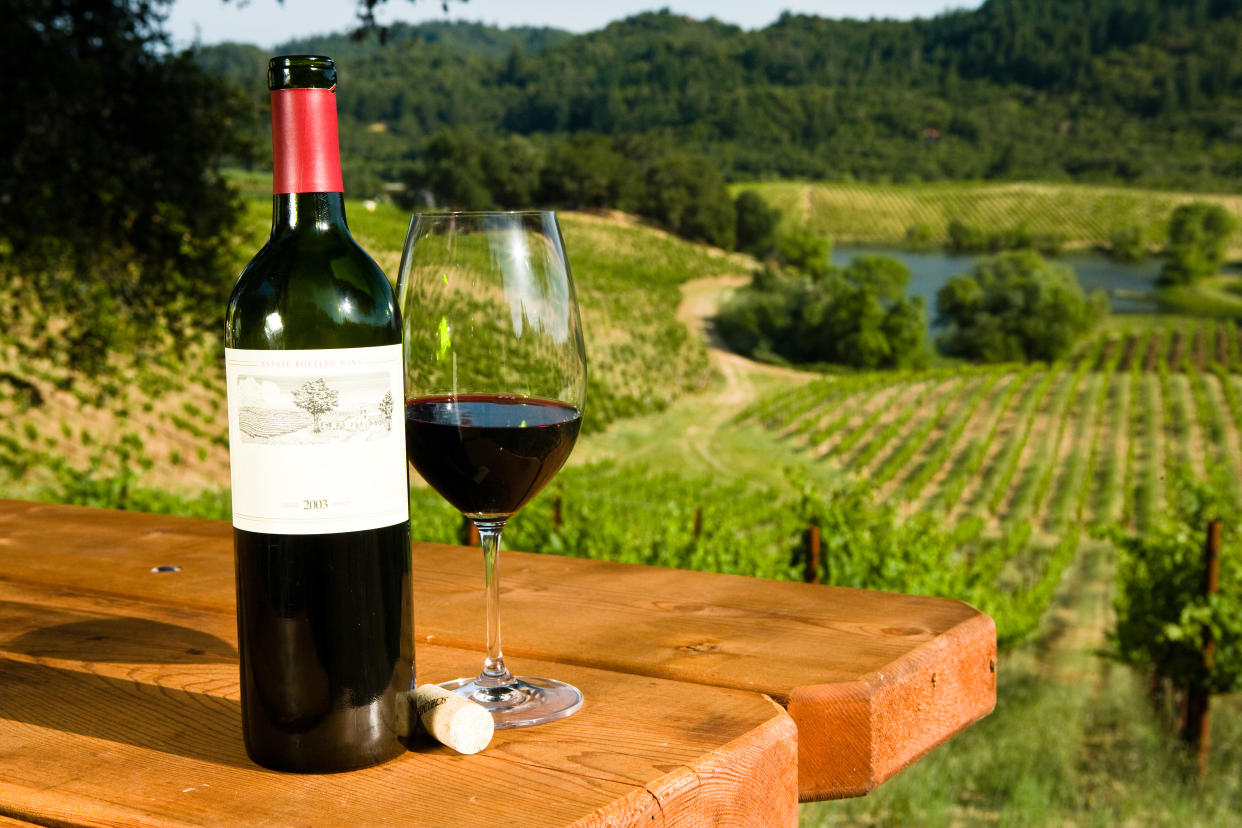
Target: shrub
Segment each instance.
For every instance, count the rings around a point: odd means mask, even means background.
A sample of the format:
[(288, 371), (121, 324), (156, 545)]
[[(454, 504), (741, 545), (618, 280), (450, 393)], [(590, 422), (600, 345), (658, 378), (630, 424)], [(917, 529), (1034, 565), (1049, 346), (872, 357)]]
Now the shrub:
[(824, 263), (825, 246), (799, 245), (795, 253), (809, 265), (812, 272), (778, 271), (767, 268), (756, 275), (751, 285), (735, 293), (722, 307), (715, 320), (717, 332), (735, 351), (760, 358), (772, 355), (794, 363), (831, 363), (866, 369), (909, 367), (925, 362), (926, 317), (922, 299), (904, 296), (910, 273), (900, 261), (886, 257), (858, 257), (845, 269)]
[(1114, 227), (1110, 232), (1110, 244), (1108, 250), (1109, 257), (1117, 261), (1125, 263), (1139, 263), (1145, 260), (1148, 254), (1145, 231), (1141, 225), (1130, 224)]
[(645, 178), (646, 194), (639, 208), (640, 213), (659, 222), (673, 232), (685, 238), (702, 241), (730, 250), (736, 243), (736, 213), (722, 176), (710, 162), (699, 156), (676, 152), (658, 159), (649, 166)]
[(908, 227), (905, 234), (905, 242), (907, 247), (914, 250), (926, 250), (932, 248), (933, 234), (931, 226), (926, 222), (918, 222)]
[(1160, 285), (1187, 285), (1218, 272), (1224, 260), (1229, 239), (1237, 225), (1235, 217), (1220, 205), (1197, 202), (1178, 206), (1170, 216), (1168, 239), (1164, 254), (1166, 260), (1158, 281)]
[[(1147, 669), (1184, 687), (1200, 687), (1211, 693), (1228, 693), (1242, 688), (1242, 559), (1235, 555), (1221, 555), (1219, 592), (1210, 598), (1203, 594), (1205, 528), (1210, 519), (1223, 519), (1224, 547), (1235, 549), (1238, 541), (1238, 520), (1223, 497), (1202, 482), (1181, 478), (1174, 487), (1175, 510), (1172, 515), (1141, 535), (1112, 535), (1121, 552), (1118, 568), (1115, 600), (1116, 620), (1111, 636), (1112, 649), (1121, 660)], [(1209, 631), (1215, 641), (1215, 658), (1210, 670), (1203, 661), (1203, 647)]]
[(938, 322), (948, 327), (937, 341), (944, 354), (984, 362), (1039, 360), (1052, 361), (1062, 356), (1107, 313), (1107, 298), (1099, 292), (1088, 299), (1069, 266), (1047, 262), (1035, 251), (1011, 251), (977, 261), (972, 273), (951, 278), (937, 294)]
[(736, 219), (736, 241), (737, 249), (761, 257), (767, 257), (774, 251), (776, 244), (776, 233), (781, 214), (779, 210), (770, 206), (758, 193), (752, 190), (747, 190), (738, 194), (735, 201)]

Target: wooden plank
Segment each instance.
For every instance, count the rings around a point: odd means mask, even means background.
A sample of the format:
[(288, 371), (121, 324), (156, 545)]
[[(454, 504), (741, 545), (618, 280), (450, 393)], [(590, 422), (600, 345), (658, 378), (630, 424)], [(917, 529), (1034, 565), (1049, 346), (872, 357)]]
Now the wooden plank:
[[(224, 522), (0, 499), (0, 574), (41, 583), (62, 584), (70, 588), (170, 600), (188, 609), (199, 608), (233, 611), (232, 527)], [(179, 573), (155, 574), (151, 570), (162, 565), (180, 565)]]
[[(806, 800), (862, 795), (991, 710), (995, 702), (995, 628), (990, 618), (959, 601), (507, 552), (501, 556), (505, 653), (518, 671), (531, 658), (763, 693), (786, 706), (798, 725), (800, 794)], [(18, 580), (94, 590), (103, 595), (128, 590), (141, 597), (163, 599), (173, 590), (184, 605), (232, 611), (231, 527), (224, 523), (0, 501), (0, 549), (19, 553), (2, 570)], [(419, 543), (414, 545), (417, 642), (477, 650), (483, 647), (481, 555), (463, 547)], [(161, 563), (180, 565), (181, 572), (130, 581), (131, 574)], [(56, 558), (74, 562), (69, 570), (36, 554), (49, 543), (48, 526), (55, 526)]]
[[(507, 552), (502, 553), (504, 646), (512, 667), (528, 656), (764, 693), (786, 706), (800, 729), (800, 795), (804, 801), (862, 795), (995, 708), (996, 640), (993, 620), (966, 604), (952, 600)], [(459, 547), (420, 544), (416, 548), (416, 630), (422, 641), (476, 648), (482, 646), (481, 567), (478, 556)]]
[[(0, 580), (0, 810), (20, 820), (78, 825), (143, 825), (486, 824), (498, 814), (525, 825), (736, 824), (797, 825), (796, 728), (782, 709), (758, 695), (573, 666), (533, 662), (534, 668), (573, 680), (587, 693), (588, 704), (573, 718), (534, 730), (500, 732), (485, 752), (467, 758), (422, 739), (393, 763), (346, 774), (303, 776), (269, 772), (250, 763), (241, 745), (234, 621), (231, 613), (169, 606), (163, 602)], [(419, 673), (461, 674), (477, 670), (479, 653), (425, 644), (418, 649)]]

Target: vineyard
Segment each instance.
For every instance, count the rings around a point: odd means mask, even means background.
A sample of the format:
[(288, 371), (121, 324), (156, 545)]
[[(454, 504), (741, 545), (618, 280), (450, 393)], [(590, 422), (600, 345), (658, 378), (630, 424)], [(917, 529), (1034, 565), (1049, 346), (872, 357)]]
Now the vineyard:
[[(646, 462), (606, 462), (569, 468), (515, 520), (507, 537), (515, 547), (553, 553), (780, 578), (805, 578), (804, 535), (809, 526), (821, 527), (825, 546), (816, 576), (830, 583), (961, 597), (994, 616), (1002, 646), (1012, 646), (1036, 631), (1064, 574), (1094, 527), (1149, 527), (1165, 507), (1166, 482), (1183, 473), (1215, 478), (1236, 499), (1242, 472), (1242, 333), (1233, 324), (1203, 321), (1109, 332), (1054, 366), (955, 367), (904, 373), (865, 373), (788, 383), (741, 411), (727, 428), (776, 435), (800, 462), (789, 464), (783, 485), (756, 482), (739, 475), (707, 475), (701, 466), (655, 469)], [(460, 520), (430, 492), (415, 492), (415, 535), (449, 542), (460, 536)]]
[(1077, 351), (1072, 358), (1052, 366), (970, 368), (891, 375), (864, 374), (819, 380), (764, 398), (741, 413), (736, 422), (775, 432), (813, 462), (832, 464), (873, 488), (876, 504), (887, 504), (906, 520), (935, 514), (964, 550), (950, 573), (939, 573), (938, 582), (994, 615), (1002, 642), (1018, 640), (1033, 630), (1087, 529), (1093, 526), (1148, 527), (1165, 504), (1165, 482), (1183, 472), (1216, 479), (1234, 499), (1242, 473), (1239, 433), (1242, 428), (1242, 341), (1233, 323), (1201, 322), (1103, 335)]
[[(1234, 497), (1242, 473), (1242, 343), (1233, 322), (1160, 323), (1145, 320), (1100, 336), (1055, 366), (943, 367), (916, 372), (770, 376), (756, 388), (773, 389), (731, 420), (708, 392), (712, 375), (703, 341), (675, 313), (682, 282), (712, 274), (744, 271), (747, 264), (623, 218), (570, 214), (563, 218), (577, 273), (593, 369), (589, 411), (595, 433), (619, 418), (652, 417), (675, 403), (694, 413), (598, 452), (589, 436), (569, 469), (513, 523), (508, 542), (530, 550), (783, 578), (805, 577), (804, 532), (819, 526), (827, 543), (817, 576), (832, 583), (954, 596), (975, 603), (996, 617), (1002, 643), (1018, 642), (1035, 629), (1065, 566), (1075, 556), (1086, 525), (1146, 527), (1163, 506), (1167, 479), (1184, 468), (1197, 475), (1219, 474)], [(222, 374), (213, 341), (124, 363), (115, 376), (85, 380), (40, 354), (36, 332), (16, 326), (8, 330), (0, 357), (0, 450), (9, 494), (227, 517), (227, 451)], [(392, 270), (405, 228), (398, 210), (354, 210), (354, 230)], [(458, 539), (461, 520), (428, 490), (415, 488), (414, 537), (446, 541)], [(732, 455), (696, 443), (690, 456), (688, 435), (709, 422), (732, 442)]]
[[(1025, 223), (1033, 233), (1057, 235), (1079, 245), (1107, 245), (1111, 230), (1120, 225), (1141, 225), (1152, 240), (1163, 237), (1168, 216), (1177, 205), (1193, 201), (1220, 203), (1236, 215), (1242, 215), (1242, 199), (1235, 197), (1062, 183), (959, 183), (897, 184), (762, 182), (735, 186), (735, 191), (754, 189), (783, 213), (783, 220), (789, 226), (802, 226), (846, 243), (900, 243), (910, 228), (924, 224), (933, 243), (945, 243), (948, 223), (955, 218), (990, 232), (1004, 231)], [(1233, 247), (1242, 247), (1242, 234), (1234, 236)]]
[[(626, 218), (568, 214), (562, 219), (577, 273), (592, 368), (589, 414), (594, 433), (620, 418), (650, 417), (675, 404), (692, 413), (632, 438), (613, 437), (612, 451), (597, 451), (590, 435), (570, 468), (516, 520), (506, 539), (515, 546), (540, 551), (783, 578), (804, 578), (803, 537), (809, 526), (820, 526), (827, 543), (817, 576), (832, 583), (949, 595), (975, 603), (996, 617), (1002, 642), (1013, 643), (1033, 632), (1066, 565), (1074, 556), (1087, 525), (1147, 526), (1164, 505), (1166, 480), (1182, 470), (1221, 477), (1234, 497), (1242, 474), (1242, 342), (1233, 322), (1162, 323), (1143, 320), (1100, 336), (1055, 366), (943, 367), (916, 372), (770, 376), (756, 388), (771, 391), (729, 420), (747, 400), (745, 391), (721, 410), (709, 391), (712, 373), (704, 343), (675, 312), (683, 282), (711, 274), (744, 272), (748, 262), (679, 240)], [(215, 341), (119, 362), (116, 376), (82, 379), (41, 353), (36, 327), (28, 322), (6, 330), (0, 358), (0, 450), (9, 494), (227, 517), (227, 456), (223, 384)], [(353, 210), (354, 230), (392, 271), (406, 226), (399, 210)], [(415, 488), (414, 536), (428, 540), (455, 540), (461, 521), (429, 491)], [(709, 423), (732, 442), (732, 455), (692, 442), (688, 435)]]
[(238, 412), (238, 425), (241, 432), (246, 435), (259, 438), (272, 438), (292, 433), (312, 426), (313, 418), (305, 412), (273, 409), (260, 409), (243, 405)]

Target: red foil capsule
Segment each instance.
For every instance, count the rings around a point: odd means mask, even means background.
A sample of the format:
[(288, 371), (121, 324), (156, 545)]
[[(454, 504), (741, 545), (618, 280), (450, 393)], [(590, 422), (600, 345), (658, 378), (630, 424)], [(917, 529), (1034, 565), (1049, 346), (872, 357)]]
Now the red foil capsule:
[(273, 194), (328, 192), (343, 192), (339, 150), (335, 89), (300, 88), (271, 91), (274, 172), (273, 179)]

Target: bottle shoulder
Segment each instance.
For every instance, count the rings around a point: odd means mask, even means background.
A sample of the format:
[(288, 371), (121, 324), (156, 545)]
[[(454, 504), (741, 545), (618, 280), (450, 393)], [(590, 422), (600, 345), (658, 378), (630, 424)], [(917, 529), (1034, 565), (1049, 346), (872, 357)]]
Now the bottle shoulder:
[(235, 348), (286, 349), (357, 347), (400, 343), (401, 330), (393, 288), (380, 267), (347, 233), (291, 233), (271, 238), (243, 270), (234, 286), (226, 311), (226, 346)]

